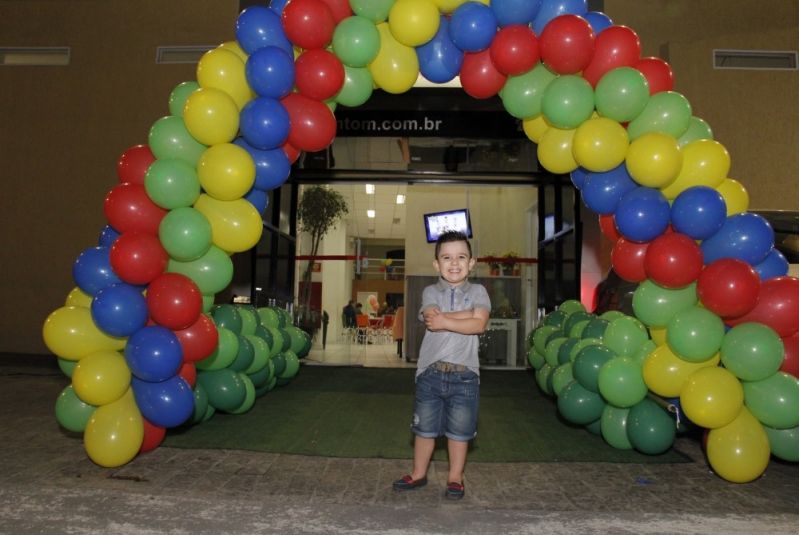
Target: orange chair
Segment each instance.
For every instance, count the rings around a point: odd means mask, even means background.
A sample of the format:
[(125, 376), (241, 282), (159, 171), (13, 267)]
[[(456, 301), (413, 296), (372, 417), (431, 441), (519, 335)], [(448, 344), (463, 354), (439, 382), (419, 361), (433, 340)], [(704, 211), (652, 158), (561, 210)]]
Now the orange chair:
[(358, 314), (360, 315), (356, 315), (356, 326), (354, 334), (354, 342), (361, 344), (364, 344), (370, 341), (369, 338), (370, 330), (369, 323), (369, 319), (367, 315), (363, 314)]
[(404, 325), (405, 307), (401, 306), (397, 308), (396, 314), (393, 320), (392, 333), (393, 338), (397, 343), (397, 355), (399, 358), (403, 358), (402, 346), (404, 335)]

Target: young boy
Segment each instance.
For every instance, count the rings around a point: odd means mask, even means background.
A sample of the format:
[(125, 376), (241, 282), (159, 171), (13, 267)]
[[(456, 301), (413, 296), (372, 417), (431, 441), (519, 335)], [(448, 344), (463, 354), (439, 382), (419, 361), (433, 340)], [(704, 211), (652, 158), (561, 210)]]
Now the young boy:
[(446, 232), (436, 241), (434, 266), (440, 277), (436, 284), (426, 287), (423, 293), (420, 315), (427, 328), (420, 350), (416, 374), (416, 390), (412, 428), (415, 435), (413, 472), (393, 483), (393, 489), (400, 491), (415, 489), (427, 485), (426, 475), (437, 437), (444, 435), (448, 438), (449, 469), (446, 498), (461, 499), (464, 495), (463, 475), (469, 441), (475, 437), (479, 399), (478, 335), (485, 330), (491, 308), (489, 296), (482, 285), (468, 283), (467, 278), (475, 263), (468, 240), (464, 234), (457, 232)]

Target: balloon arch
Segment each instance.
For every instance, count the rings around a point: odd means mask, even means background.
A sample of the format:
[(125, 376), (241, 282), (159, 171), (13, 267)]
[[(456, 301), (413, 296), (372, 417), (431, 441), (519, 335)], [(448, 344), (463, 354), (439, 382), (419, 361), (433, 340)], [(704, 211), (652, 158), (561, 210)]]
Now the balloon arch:
[(634, 317), (611, 311), (596, 317), (575, 301), (566, 301), (530, 333), (528, 358), (541, 389), (557, 397), (558, 410), (568, 420), (602, 436), (609, 445), (656, 455), (672, 447), (676, 423), (655, 399), (678, 405), (692, 424), (706, 429), (705, 446), (710, 465), (723, 479), (748, 482), (764, 473), (771, 455), (793, 462), (799, 457), (799, 280), (786, 276), (788, 264), (774, 246), (774, 232), (763, 218), (748, 211), (748, 194), (740, 183), (728, 177), (731, 158), (684, 96), (674, 91), (671, 67), (659, 57), (641, 57), (638, 35), (599, 12), (587, 12), (587, 0), (273, 0), (270, 7), (252, 6), (237, 16), (236, 39), (207, 52), (198, 63), (196, 81), (181, 82), (169, 96), (169, 115), (155, 121), (146, 144), (131, 147), (118, 159), (118, 181), (103, 203), (108, 225), (101, 231), (98, 246), (86, 248), (72, 265), (76, 287), (44, 323), (43, 338), (72, 382), (56, 401), (56, 419), (67, 429), (83, 433), (86, 453), (99, 466), (119, 466), (160, 444), (167, 428), (209, 420), (215, 412), (246, 413), (257, 397), (292, 379), (311, 342), (279, 309), (213, 305), (214, 295), (231, 283), (231, 254), (252, 249), (259, 241), (268, 191), (284, 183), (300, 151), (319, 151), (332, 143), (336, 132), (335, 107), (363, 105), (376, 87), (394, 95), (409, 90), (420, 75), (439, 84), (459, 76), (464, 92), (477, 99), (499, 95), (507, 112), (521, 120), (543, 166), (553, 173), (568, 174), (613, 244), (612, 266), (624, 280), (640, 283), (633, 297)]

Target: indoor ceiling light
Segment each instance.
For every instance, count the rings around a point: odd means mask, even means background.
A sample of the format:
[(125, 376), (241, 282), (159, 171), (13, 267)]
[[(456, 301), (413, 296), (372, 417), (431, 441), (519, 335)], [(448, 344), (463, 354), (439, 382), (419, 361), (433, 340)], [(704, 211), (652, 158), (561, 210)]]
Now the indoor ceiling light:
[(405, 202), (405, 195), (401, 194), (397, 194), (396, 199), (396, 204), (404, 204)]
[(367, 212), (367, 217), (370, 218), (375, 218), (375, 210), (371, 209), (368, 209)]
[(375, 193), (375, 185), (371, 184), (366, 184), (365, 187), (366, 194), (370, 194), (370, 195)]

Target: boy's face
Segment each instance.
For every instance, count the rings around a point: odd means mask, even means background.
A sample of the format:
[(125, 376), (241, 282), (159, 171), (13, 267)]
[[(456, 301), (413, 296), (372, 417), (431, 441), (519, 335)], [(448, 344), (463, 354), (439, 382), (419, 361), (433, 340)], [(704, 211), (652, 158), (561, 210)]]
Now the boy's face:
[(456, 286), (464, 282), (468, 276), (475, 263), (475, 259), (470, 256), (467, 244), (463, 241), (454, 241), (441, 244), (437, 259), (432, 262), (438, 273), (449, 283)]

